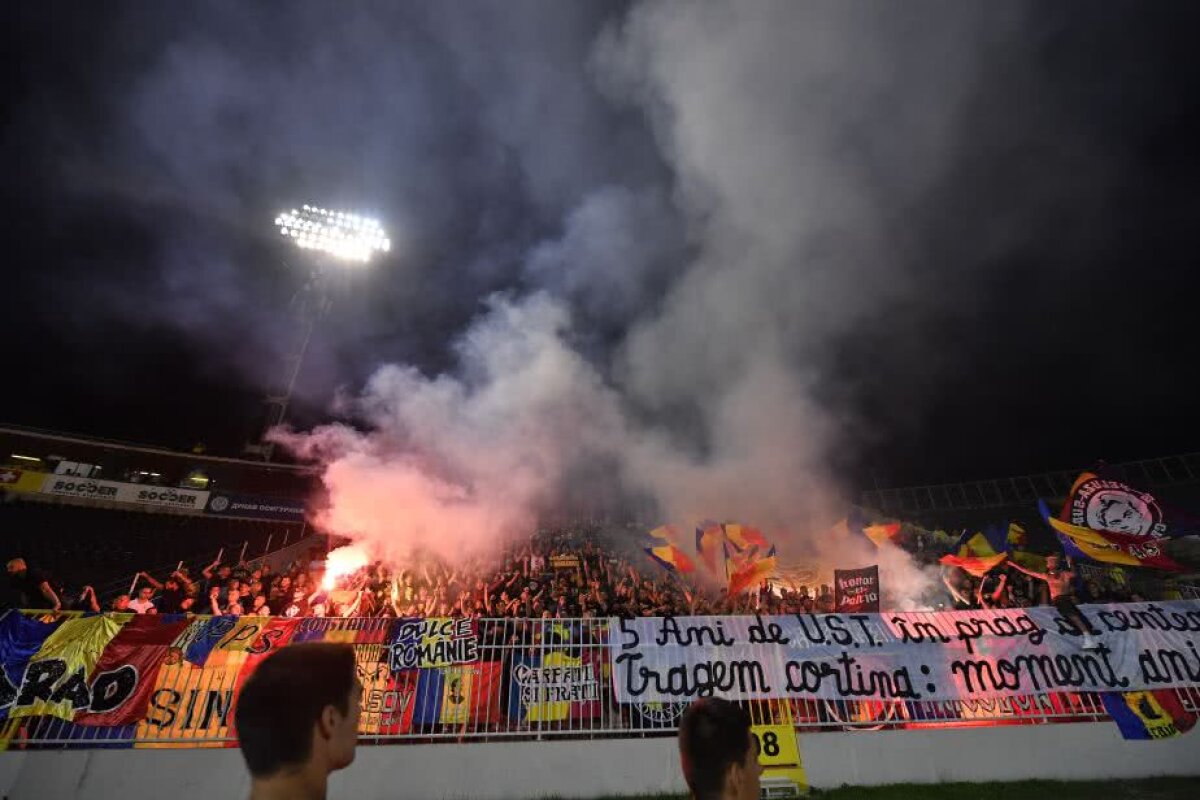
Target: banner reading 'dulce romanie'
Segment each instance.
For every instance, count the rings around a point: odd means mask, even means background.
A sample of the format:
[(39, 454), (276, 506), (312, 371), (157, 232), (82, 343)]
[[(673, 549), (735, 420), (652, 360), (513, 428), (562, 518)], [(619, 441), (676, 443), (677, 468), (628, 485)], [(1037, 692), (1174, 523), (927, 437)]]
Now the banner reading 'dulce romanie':
[(670, 702), (711, 695), (744, 700), (778, 698), (952, 700), (1058, 691), (1127, 691), (1200, 686), (1200, 601), (1083, 606), (1084, 613), (1102, 632), (1097, 650), (1082, 650), (1082, 636), (1051, 607), (987, 611), (918, 612), (738, 617), (668, 617), (610, 621), (610, 643), (614, 682), (619, 702)]

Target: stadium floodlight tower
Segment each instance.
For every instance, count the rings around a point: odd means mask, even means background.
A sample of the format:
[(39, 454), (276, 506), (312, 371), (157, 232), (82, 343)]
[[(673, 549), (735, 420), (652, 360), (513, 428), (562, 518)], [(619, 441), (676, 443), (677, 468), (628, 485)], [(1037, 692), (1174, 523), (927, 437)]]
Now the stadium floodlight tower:
[(283, 371), (287, 377), (280, 390), (266, 396), (267, 417), (262, 440), (245, 446), (247, 451), (270, 461), (275, 447), (265, 439), (267, 432), (285, 421), (294, 389), (316, 325), (330, 309), (329, 276), (333, 270), (367, 263), (378, 254), (390, 251), (391, 242), (378, 220), (356, 214), (308, 205), (278, 214), (274, 222), (280, 234), (302, 250), (309, 251), (311, 258), (306, 259), (309, 269), (308, 280), (292, 299), (291, 308), (299, 323), (299, 335)]

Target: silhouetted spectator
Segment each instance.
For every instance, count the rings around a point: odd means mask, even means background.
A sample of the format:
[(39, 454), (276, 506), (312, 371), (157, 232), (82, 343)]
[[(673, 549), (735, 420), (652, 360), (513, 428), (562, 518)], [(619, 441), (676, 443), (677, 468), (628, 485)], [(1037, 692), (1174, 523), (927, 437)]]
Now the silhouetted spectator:
[(750, 717), (744, 709), (733, 703), (720, 698), (710, 697), (695, 701), (685, 711), (681, 721), (678, 741), (683, 776), (695, 800), (758, 800), (762, 769), (758, 761), (759, 745), (751, 730)]
[(7, 562), (7, 570), (13, 597), (18, 606), (24, 608), (61, 610), (61, 602), (51, 585), (47, 576), (38, 570), (29, 568), (23, 558), (14, 558)]

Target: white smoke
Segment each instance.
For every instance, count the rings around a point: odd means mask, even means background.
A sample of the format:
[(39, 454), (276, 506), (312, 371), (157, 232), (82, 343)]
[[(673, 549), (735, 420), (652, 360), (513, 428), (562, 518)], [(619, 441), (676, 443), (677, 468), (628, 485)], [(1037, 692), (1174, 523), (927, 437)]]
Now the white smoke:
[(505, 540), (531, 532), (540, 509), (552, 502), (578, 453), (601, 453), (623, 440), (615, 395), (565, 340), (569, 332), (566, 307), (539, 292), (519, 302), (494, 297), (488, 310), (455, 345), (460, 367), (456, 374), (426, 378), (410, 367), (385, 366), (376, 373), (350, 409), (367, 423), (365, 433), (345, 424), (326, 425), (308, 434), (279, 433), (278, 439), (301, 456), (322, 461), (330, 505), (319, 521), (324, 529), (370, 543), (379, 556), (405, 564), (419, 551), (431, 552), (452, 560), (475, 554), (494, 554)]
[[(523, 274), (539, 290), (493, 299), (455, 344), (456, 367), (430, 378), (407, 366), (382, 366), (349, 410), (364, 423), (356, 428), (340, 424), (282, 438), (303, 456), (322, 459), (331, 503), (320, 523), (402, 562), (423, 547), (450, 557), (493, 551), (501, 541), (529, 533), (539, 513), (562, 497), (570, 476), (601, 474), (594, 489), (652, 496), (663, 520), (686, 524), (708, 516), (791, 532), (780, 545), (784, 553), (845, 567), (879, 562), (887, 586), (910, 603), (929, 582), (900, 550), (822, 538), (847, 501), (829, 464), (863, 427), (819, 396), (820, 371), (840, 335), (874, 320), (876, 310), (911, 291), (891, 218), (937, 182), (982, 55), (1013, 13), (970, 3), (942, 5), (934, 24), (916, 24), (908, 9), (874, 3), (641, 3), (593, 44), (592, 75), (612, 102), (648, 117), (669, 173), (658, 186), (598, 187), (563, 218), (563, 235), (529, 248)], [(621, 318), (617, 347), (592, 351), (593, 322)]]

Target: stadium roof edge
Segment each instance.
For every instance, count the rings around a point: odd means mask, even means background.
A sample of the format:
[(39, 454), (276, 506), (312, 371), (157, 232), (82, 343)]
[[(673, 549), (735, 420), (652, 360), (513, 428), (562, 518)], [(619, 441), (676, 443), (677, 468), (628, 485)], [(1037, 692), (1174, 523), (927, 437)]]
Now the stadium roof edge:
[(241, 465), (269, 469), (276, 469), (305, 474), (319, 472), (318, 468), (308, 465), (286, 464), (203, 454), (172, 450), (162, 447), (137, 444), (115, 440), (6, 424), (0, 424), (0, 433), (38, 437), (50, 440), (108, 447), (149, 454), (186, 458), (196, 460)]

